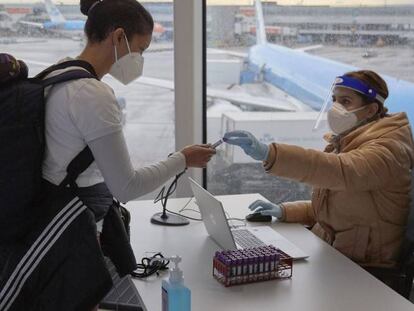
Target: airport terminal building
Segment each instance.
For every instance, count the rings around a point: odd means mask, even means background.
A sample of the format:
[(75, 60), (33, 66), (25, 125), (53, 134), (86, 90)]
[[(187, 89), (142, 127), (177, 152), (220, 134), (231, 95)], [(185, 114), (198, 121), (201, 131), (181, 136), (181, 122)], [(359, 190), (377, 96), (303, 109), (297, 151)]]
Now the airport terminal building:
[(414, 6), (355, 7), (331, 7), (327, 6), (317, 7), (283, 6), (265, 5), (265, 11), (267, 24), (280, 27), (283, 30), (279, 33), (279, 37), (284, 35), (289, 36), (296, 36), (298, 40), (305, 41), (343, 43), (343, 44), (359, 42), (362, 44), (376, 43), (379, 39), (389, 42), (396, 43), (405, 43), (409, 41), (414, 41)]
[[(309, 6), (281, 6), (274, 3), (263, 3), (265, 21), (267, 28), (267, 33), (270, 39), (275, 42), (288, 41), (295, 43), (332, 43), (346, 45), (356, 44), (360, 45), (381, 44), (405, 44), (414, 41), (414, 6), (353, 7)], [(208, 11), (212, 17), (206, 22), (221, 20), (221, 23), (210, 23), (207, 29), (211, 29), (210, 39), (214, 41), (223, 41), (228, 42), (235, 39), (245, 39), (255, 33), (255, 12), (253, 7), (249, 6), (230, 7), (224, 8), (211, 6)], [(233, 15), (233, 19), (228, 17)]]
[[(405, 44), (414, 42), (414, 6), (349, 7), (313, 6), (281, 6), (276, 3), (266, 2), (263, 5), (267, 33), (270, 40), (274, 42), (284, 42), (288, 44), (328, 43), (343, 45)], [(244, 44), (253, 38), (255, 33), (255, 12), (253, 6), (207, 6), (207, 23), (206, 27), (209, 41), (212, 45)], [(13, 3), (2, 6), (3, 13), (11, 16), (14, 21), (22, 19), (27, 15), (32, 19), (43, 19), (47, 17), (42, 3), (29, 4), (19, 3)], [(165, 2), (144, 2), (144, 6), (150, 10), (156, 22), (160, 23), (167, 31), (173, 33), (173, 6), (171, 1)], [(66, 18), (86, 18), (80, 14), (78, 5), (62, 5), (56, 5)]]

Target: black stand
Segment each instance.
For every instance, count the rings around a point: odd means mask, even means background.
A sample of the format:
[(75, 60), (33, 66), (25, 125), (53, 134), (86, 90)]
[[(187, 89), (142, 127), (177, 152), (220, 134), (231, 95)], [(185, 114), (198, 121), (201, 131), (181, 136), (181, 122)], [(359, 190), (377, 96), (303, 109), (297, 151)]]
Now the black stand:
[(185, 169), (184, 171), (177, 175), (174, 180), (169, 187), (166, 194), (164, 196), (165, 187), (161, 190), (157, 197), (154, 201), (154, 203), (161, 201), (163, 207), (163, 211), (159, 213), (154, 214), (151, 219), (151, 223), (159, 225), (172, 226), (182, 226), (190, 224), (189, 220), (184, 217), (177, 214), (173, 214), (172, 212), (167, 213), (167, 202), (170, 195), (175, 191), (179, 177), (185, 173)]
[(160, 225), (173, 226), (180, 226), (187, 225), (189, 224), (189, 220), (181, 216), (176, 215), (168, 213), (167, 214), (164, 208), (164, 211), (159, 213), (154, 214), (151, 219), (151, 223)]

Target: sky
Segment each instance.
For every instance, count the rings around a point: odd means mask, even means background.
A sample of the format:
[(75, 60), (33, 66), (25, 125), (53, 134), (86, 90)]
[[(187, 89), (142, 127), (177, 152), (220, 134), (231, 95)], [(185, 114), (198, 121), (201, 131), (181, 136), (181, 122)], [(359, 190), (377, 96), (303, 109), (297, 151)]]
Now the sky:
[[(378, 6), (390, 5), (409, 4), (414, 5), (414, 0), (280, 0), (276, 1), (272, 0), (269, 0), (269, 2), (276, 2), (282, 5), (295, 5), (299, 4), (306, 5), (320, 5), (343, 6), (369, 6), (373, 5)], [(207, 0), (207, 5), (252, 5), (253, 0)], [(40, 0), (0, 0), (0, 3), (27, 3), (40, 2)], [(52, 0), (56, 3), (74, 4), (79, 3), (79, 0)], [(173, 0), (140, 0), (140, 2), (170, 2)]]

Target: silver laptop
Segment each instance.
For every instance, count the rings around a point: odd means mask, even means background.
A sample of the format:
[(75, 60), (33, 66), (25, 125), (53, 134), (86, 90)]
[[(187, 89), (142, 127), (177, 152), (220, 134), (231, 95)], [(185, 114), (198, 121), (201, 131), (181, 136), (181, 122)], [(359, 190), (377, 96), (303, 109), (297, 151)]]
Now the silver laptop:
[(189, 178), (192, 191), (195, 197), (204, 223), (207, 231), (210, 236), (221, 248), (233, 250), (266, 245), (274, 245), (290, 256), (294, 259), (300, 259), (309, 257), (310, 256), (300, 249), (280, 234), (268, 226), (248, 227), (241, 229), (230, 229), (223, 207), (221, 202), (191, 178)]

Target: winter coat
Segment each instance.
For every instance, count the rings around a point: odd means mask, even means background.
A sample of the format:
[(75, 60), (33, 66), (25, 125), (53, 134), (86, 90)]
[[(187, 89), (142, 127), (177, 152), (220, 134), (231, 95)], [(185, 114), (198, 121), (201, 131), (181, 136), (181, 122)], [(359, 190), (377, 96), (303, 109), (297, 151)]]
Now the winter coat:
[(298, 222), (312, 226), (313, 232), (345, 255), (361, 265), (390, 267), (396, 264), (404, 234), (410, 205), (411, 170), (414, 157), (414, 145), (410, 125), (405, 113), (398, 113), (371, 122), (356, 129), (343, 137), (335, 139), (332, 135), (326, 137), (330, 143), (323, 152), (294, 146), (275, 143), (271, 145), (268, 159), (263, 164), (268, 173), (306, 183), (314, 187), (311, 201), (286, 202), (282, 204), (283, 220), (287, 222)]

